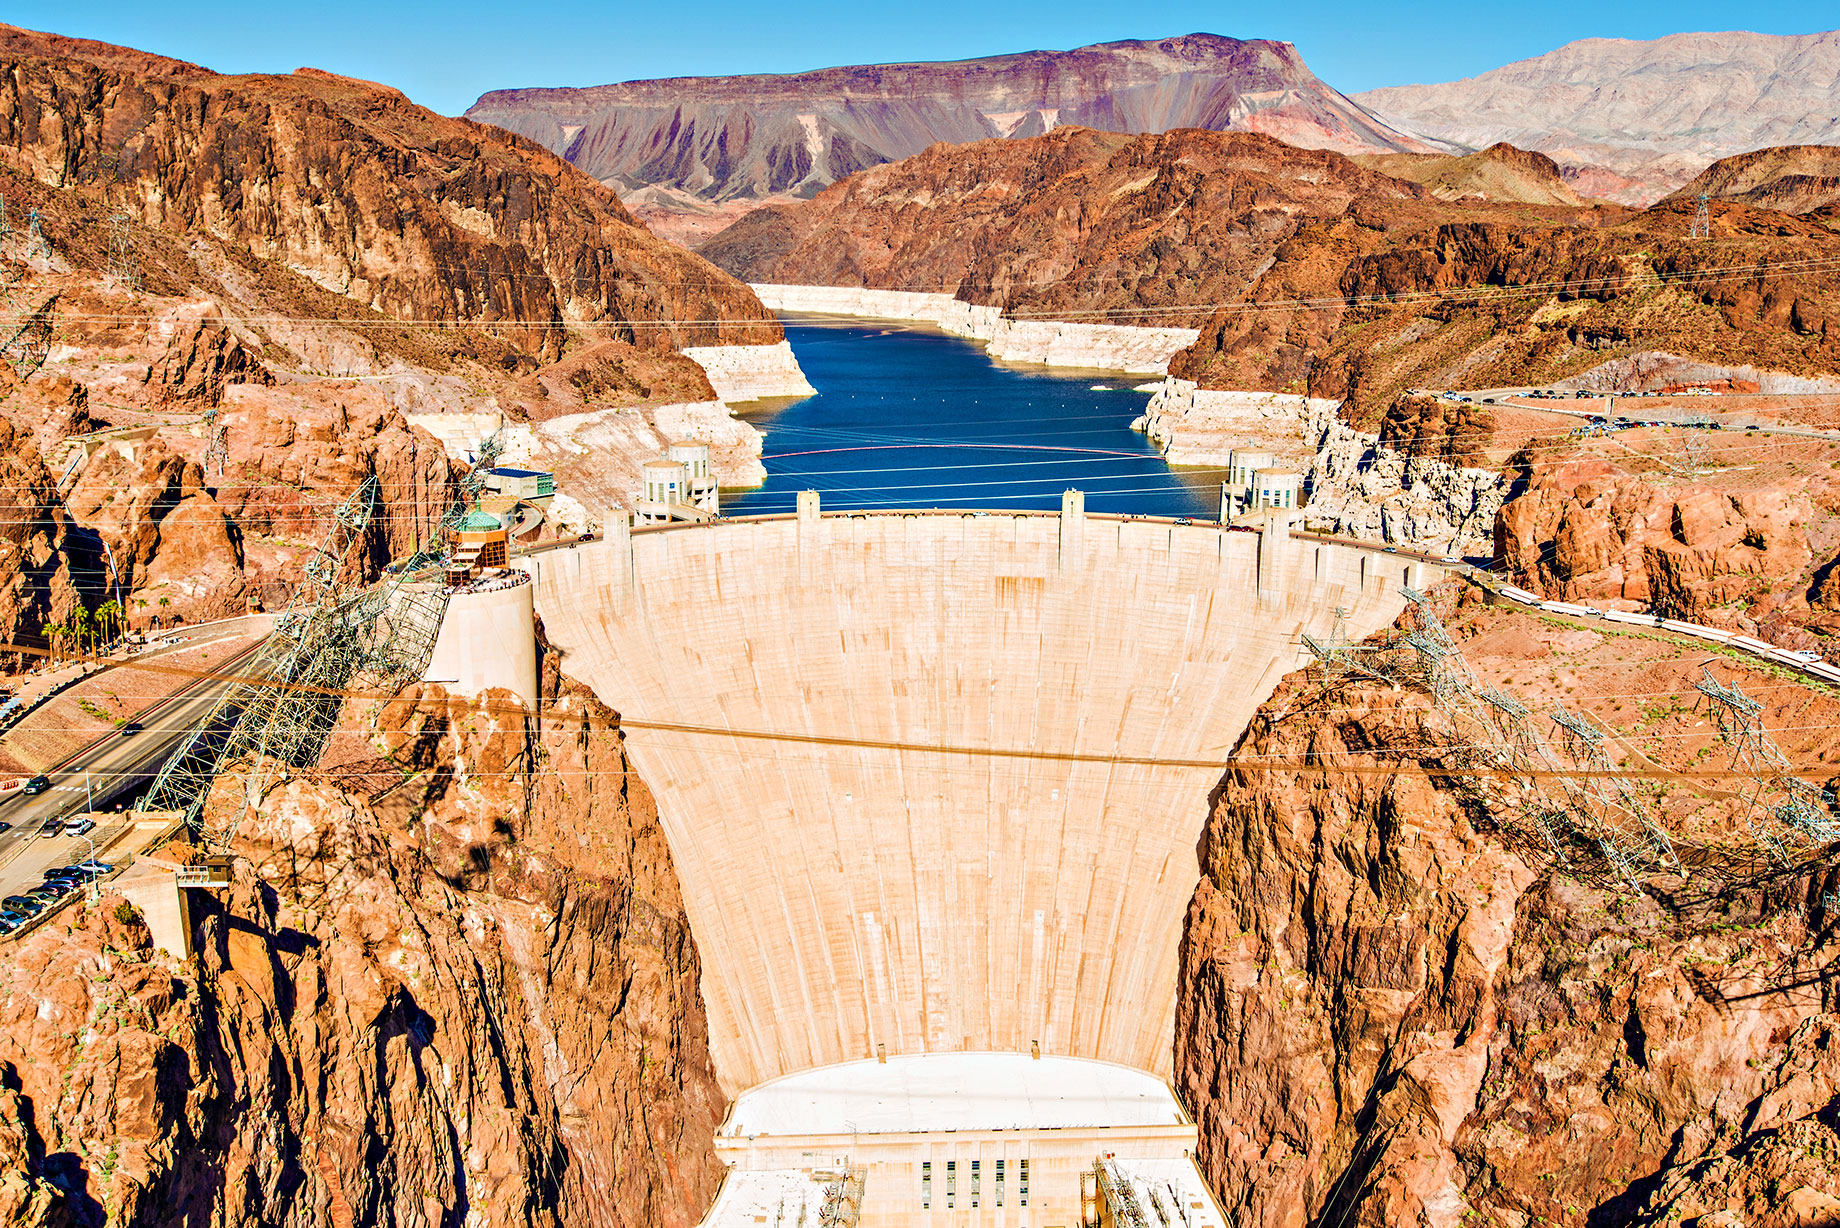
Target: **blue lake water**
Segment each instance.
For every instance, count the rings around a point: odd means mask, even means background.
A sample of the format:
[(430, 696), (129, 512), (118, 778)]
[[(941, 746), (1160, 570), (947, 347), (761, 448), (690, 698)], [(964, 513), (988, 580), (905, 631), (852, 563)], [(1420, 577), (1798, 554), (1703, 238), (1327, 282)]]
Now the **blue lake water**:
[(1130, 390), (1147, 378), (998, 364), (973, 343), (923, 327), (854, 322), (786, 324), (787, 337), (817, 396), (744, 416), (765, 433), (764, 463), (770, 477), (760, 489), (723, 493), (723, 513), (730, 515), (791, 512), (798, 490), (818, 489), (824, 508), (971, 508), (1058, 509), (1064, 489), (1080, 488), (1091, 511), (1148, 515), (1214, 517), (1218, 511), (1218, 475), (1204, 470), (1185, 475), (1167, 466), (1145, 436), (1128, 428), (1148, 402), (1148, 394)]

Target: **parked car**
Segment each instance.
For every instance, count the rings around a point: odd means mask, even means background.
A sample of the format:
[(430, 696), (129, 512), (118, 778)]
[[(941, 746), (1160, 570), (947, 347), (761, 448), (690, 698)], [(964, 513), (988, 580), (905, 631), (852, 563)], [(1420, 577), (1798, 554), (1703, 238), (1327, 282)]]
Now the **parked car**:
[(64, 822), (63, 830), (65, 834), (75, 836), (84, 835), (93, 830), (96, 825), (93, 819), (84, 816)]
[(27, 893), (30, 898), (35, 898), (50, 902), (67, 894), (76, 888), (74, 884), (61, 880), (48, 880), (39, 887)]
[(36, 916), (45, 909), (44, 903), (26, 896), (18, 895), (12, 895), (0, 900), (0, 905), (27, 918)]
[(60, 816), (46, 821), (37, 832), (40, 837), (51, 837), (63, 834), (63, 820)]
[(16, 914), (6, 912), (0, 914), (0, 936), (8, 935), (16, 931), (23, 922), (25, 918), (18, 918)]
[(35, 775), (26, 782), (22, 789), (22, 793), (26, 795), (36, 795), (46, 791), (52, 786), (49, 778), (43, 775)]
[(88, 859), (74, 864), (73, 868), (83, 870), (98, 875), (110, 874), (116, 869), (113, 865), (93, 859)]
[(119, 727), (119, 734), (123, 737), (130, 737), (142, 732), (144, 727), (141, 723), (134, 721), (128, 721)]

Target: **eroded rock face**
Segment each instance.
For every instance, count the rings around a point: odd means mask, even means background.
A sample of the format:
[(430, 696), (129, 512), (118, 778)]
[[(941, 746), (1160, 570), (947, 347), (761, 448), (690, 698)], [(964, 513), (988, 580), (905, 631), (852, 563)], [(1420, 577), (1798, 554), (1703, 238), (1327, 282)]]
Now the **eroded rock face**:
[[(1501, 840), (1451, 778), (1416, 773), (1325, 775), (1236, 770), (1224, 779), (1202, 842), (1203, 877), (1186, 920), (1176, 1038), (1177, 1088), (1201, 1126), (1200, 1163), (1241, 1225), (1394, 1225), (1662, 1223), (1728, 1206), (1740, 1224), (1816, 1224), (1786, 1208), (1821, 1209), (1840, 1194), (1834, 1121), (1840, 1066), (1833, 988), (1787, 989), (1833, 957), (1833, 874), (1816, 872), (1691, 909), (1557, 875)], [(1295, 676), (1252, 723), (1238, 756), (1365, 766), (1443, 763), (1454, 732), (1420, 693), (1352, 685), (1315, 704), (1316, 683)]]
[(664, 352), (685, 345), (776, 343), (782, 331), (744, 286), (635, 224), (612, 192), (538, 145), (500, 130), (434, 115), (390, 88), (310, 70), (282, 77), (229, 77), (134, 51), (0, 27), (0, 160), (50, 187), (109, 187), (110, 206), (171, 232), (201, 231), (294, 270), (319, 286), (401, 320), (513, 322), (499, 331), (521, 351), (550, 360), (562, 354), (568, 325), (593, 324), (601, 337)]
[(1803, 487), (1726, 491), (1686, 481), (1662, 485), (1595, 459), (1581, 458), (1548, 466), (1525, 491), (1502, 508), (1493, 526), (1497, 556), (1518, 582), (1540, 593), (1569, 600), (1626, 601), (1644, 604), (1665, 616), (1704, 621), (1719, 607), (1742, 601), (1760, 601), (1805, 570), (1813, 556), (1805, 529), (1814, 505), (1809, 491)]
[(997, 140), (932, 148), (897, 163), (865, 171), (801, 204), (771, 207), (748, 215), (702, 245), (699, 252), (747, 281), (937, 292), (1034, 320), (1062, 315), (1091, 323), (1193, 327), (1209, 313), (1169, 309), (1235, 300), (1302, 220), (1336, 216), (1358, 197), (1393, 203), (1424, 198), (1422, 188), (1362, 168), (1338, 153), (1294, 148), (1264, 135), (1187, 130), (1137, 137), (1069, 127), (1021, 141)]
[[(1509, 480), (1493, 469), (1464, 467), (1447, 462), (1441, 455), (1458, 435), (1444, 434), (1436, 447), (1417, 434), (1376, 435), (1356, 430), (1331, 411), (1318, 410), (1311, 423), (1318, 447), (1309, 473), (1310, 497), (1306, 518), (1331, 525), (1333, 531), (1359, 537), (1462, 554), (1487, 553), (1491, 531), (1509, 489)], [(1454, 455), (1470, 455), (1460, 445)]]
[(79, 558), (64, 511), (57, 498), (55, 481), (44, 465), (31, 434), (18, 428), (10, 419), (0, 415), (0, 632), (11, 642), (38, 642), (44, 623), (59, 621), (73, 610), (79, 599), (74, 569)]
[(1229, 304), (1202, 326), (1199, 341), (1172, 361), (1169, 372), (1207, 387), (1285, 388), (1345, 401), (1349, 420), (1371, 428), (1409, 388), (1472, 389), (1562, 383), (1597, 386), (1586, 372), (1660, 351), (1683, 362), (1740, 368), (1765, 381), (1821, 380), (1840, 369), (1840, 297), (1827, 285), (1767, 270), (1742, 280), (1712, 269), (1803, 260), (1840, 242), (1820, 220), (1723, 203), (1713, 205), (1720, 249), (1687, 240), (1691, 206), (1675, 203), (1630, 216), (1595, 210), (1548, 210), (1536, 221), (1501, 208), (1457, 202), (1407, 202), (1398, 206), (1356, 199), (1339, 218), (1305, 218), (1280, 245), (1244, 298), (1275, 304), (1257, 313)]
[(695, 952), (650, 794), (629, 768), (613, 715), (550, 663), (544, 716), (528, 735), (521, 707), (446, 701), (436, 690), (408, 703), (348, 714), (342, 761), (276, 788), (236, 835), (237, 885), (199, 900), (197, 960), (182, 963), (152, 949), (146, 928), (112, 896), (0, 954), (0, 1072), (0, 1154), (18, 1158), (0, 1188), (0, 1205), (35, 1223), (325, 1224), (687, 1226), (698, 1221), (720, 1178), (710, 1141), (725, 1109), (709, 1064)]

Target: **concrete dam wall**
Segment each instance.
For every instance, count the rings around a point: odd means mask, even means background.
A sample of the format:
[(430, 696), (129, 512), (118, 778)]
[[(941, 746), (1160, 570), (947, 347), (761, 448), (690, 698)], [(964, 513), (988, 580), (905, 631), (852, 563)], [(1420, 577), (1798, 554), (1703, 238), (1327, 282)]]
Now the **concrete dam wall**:
[[(1107, 1060), (1169, 1076), (1179, 932), (1198, 873), (1195, 847), (1223, 761), (1276, 679), (1305, 660), (1298, 633), (1328, 634), (1340, 604), (1356, 637), (1388, 623), (1404, 604), (1394, 589), (1424, 565), (1354, 549), (1204, 525), (1083, 516), (1077, 502), (1061, 514), (819, 513), (810, 495), (799, 515), (645, 531), (531, 558), (538, 612), (565, 665), (624, 716), (632, 757), (657, 797), (700, 951), (716, 1069), (730, 1094), (791, 1071), (864, 1058), (956, 1051), (1032, 1052)], [(646, 728), (652, 722), (735, 731)]]

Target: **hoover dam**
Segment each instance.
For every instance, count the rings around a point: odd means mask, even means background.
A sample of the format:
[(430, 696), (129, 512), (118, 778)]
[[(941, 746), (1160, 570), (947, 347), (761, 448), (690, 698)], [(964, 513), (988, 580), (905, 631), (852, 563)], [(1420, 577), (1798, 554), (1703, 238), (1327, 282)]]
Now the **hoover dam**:
[(1224, 762), (1255, 708), (1304, 657), (1300, 633), (1329, 634), (1339, 606), (1357, 637), (1388, 623), (1401, 609), (1400, 582), (1426, 582), (1422, 562), (1290, 537), (1280, 520), (1258, 533), (1214, 525), (1086, 515), (1079, 492), (1068, 492), (1061, 513), (823, 513), (809, 492), (795, 515), (630, 532), (618, 526), (604, 541), (530, 558), (536, 610), (565, 667), (622, 714), (633, 759), (657, 797), (701, 953), (715, 1067), (728, 1093), (826, 1064), (923, 1054), (985, 1051), (1098, 1059), (1169, 1076), (1178, 939), (1198, 871), (1195, 845)]

